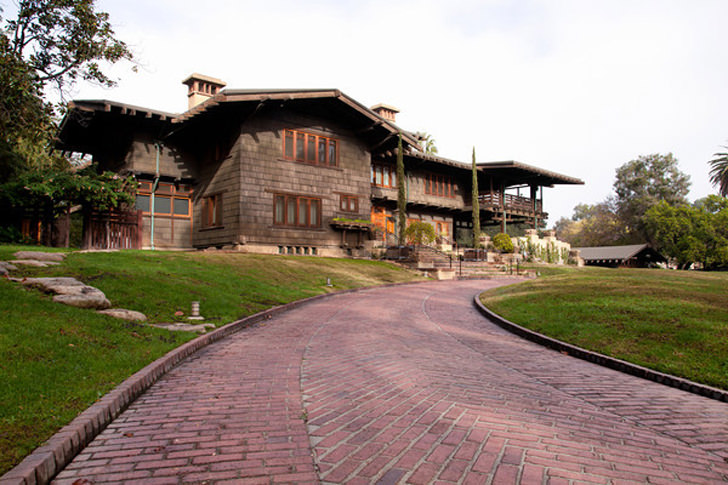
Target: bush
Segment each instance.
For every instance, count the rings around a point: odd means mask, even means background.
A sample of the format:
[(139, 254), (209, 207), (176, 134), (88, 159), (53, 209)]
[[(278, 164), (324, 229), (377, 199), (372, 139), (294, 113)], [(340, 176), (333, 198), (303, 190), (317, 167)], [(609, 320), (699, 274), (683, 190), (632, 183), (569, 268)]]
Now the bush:
[(435, 240), (436, 236), (433, 226), (425, 222), (420, 221), (416, 221), (409, 224), (405, 230), (405, 237), (409, 243), (417, 245), (429, 244)]
[(497, 250), (504, 253), (513, 253), (514, 249), (513, 243), (511, 239), (507, 234), (503, 233), (499, 233), (494, 236), (492, 240), (493, 245), (495, 248)]

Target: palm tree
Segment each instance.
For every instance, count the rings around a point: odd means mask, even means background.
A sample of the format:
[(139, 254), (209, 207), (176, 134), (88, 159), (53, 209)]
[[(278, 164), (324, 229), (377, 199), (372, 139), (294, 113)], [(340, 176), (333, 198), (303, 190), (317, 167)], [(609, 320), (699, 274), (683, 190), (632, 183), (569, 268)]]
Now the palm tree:
[(425, 132), (419, 132), (419, 131), (414, 134), (420, 139), (421, 147), (422, 151), (426, 154), (434, 155), (438, 153), (438, 150), (435, 143), (436, 143), (432, 135)]
[[(713, 185), (717, 185), (719, 189), (719, 193), (724, 197), (728, 197), (728, 153), (716, 153), (712, 156), (717, 157), (707, 163), (711, 164), (710, 176), (710, 180)], [(725, 145), (723, 148), (728, 149)]]

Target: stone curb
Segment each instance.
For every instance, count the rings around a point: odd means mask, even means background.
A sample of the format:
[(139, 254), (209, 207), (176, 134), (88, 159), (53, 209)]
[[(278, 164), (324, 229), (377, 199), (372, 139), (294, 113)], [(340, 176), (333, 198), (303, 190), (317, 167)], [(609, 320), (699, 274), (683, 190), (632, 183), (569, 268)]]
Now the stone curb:
[(0, 477), (0, 485), (26, 485), (47, 484), (62, 470), (67, 466), (80, 451), (99, 434), (135, 400), (160, 378), (174, 367), (199, 350), (240, 330), (311, 302), (334, 296), (379, 288), (428, 283), (433, 281), (415, 281), (357, 288), (318, 295), (271, 308), (226, 325), (177, 347), (132, 375), (80, 414), (12, 469)]
[(728, 403), (728, 392), (726, 391), (656, 371), (634, 364), (587, 350), (543, 335), (509, 321), (485, 307), (480, 300), (480, 295), (475, 295), (474, 303), (478, 310), (489, 320), (506, 330), (526, 339), (551, 349), (606, 367), (628, 374), (699, 395)]

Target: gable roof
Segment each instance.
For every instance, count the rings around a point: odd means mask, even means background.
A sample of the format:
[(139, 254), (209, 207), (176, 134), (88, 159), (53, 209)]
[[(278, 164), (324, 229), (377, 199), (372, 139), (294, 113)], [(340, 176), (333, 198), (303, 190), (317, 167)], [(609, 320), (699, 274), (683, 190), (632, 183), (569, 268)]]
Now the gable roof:
[(586, 261), (625, 261), (635, 257), (644, 250), (648, 250), (660, 256), (660, 260), (664, 260), (664, 257), (652, 249), (649, 244), (639, 244), (635, 245), (613, 246), (591, 247), (576, 247), (571, 249), (580, 251), (580, 257)]
[(102, 126), (112, 117), (123, 123), (138, 123), (142, 120), (168, 126), (166, 131), (172, 132), (231, 110), (240, 110), (244, 117), (251, 116), (264, 106), (289, 104), (311, 114), (343, 120), (370, 146), (396, 145), (396, 138), (401, 132), (404, 145), (418, 145), (418, 140), (414, 136), (337, 89), (278, 89), (258, 90), (254, 89), (234, 90), (226, 89), (180, 115), (108, 100), (76, 100), (69, 103), (69, 111), (62, 121), (57, 137), (56, 148), (61, 150), (89, 152), (83, 132), (103, 130)]

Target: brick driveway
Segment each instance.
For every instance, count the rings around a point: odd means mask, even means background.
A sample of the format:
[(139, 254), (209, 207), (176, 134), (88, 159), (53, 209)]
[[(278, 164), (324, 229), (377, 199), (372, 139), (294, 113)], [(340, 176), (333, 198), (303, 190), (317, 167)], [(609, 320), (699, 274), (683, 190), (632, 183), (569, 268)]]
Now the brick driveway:
[(472, 306), (473, 295), (502, 281), (461, 281), (368, 290), (314, 302), (247, 329), (206, 348), (163, 377), (89, 445), (56, 479), (56, 483), (100, 483), (105, 481), (143, 483), (221, 482), (240, 483), (584, 483), (716, 483), (728, 481), (728, 405), (619, 373), (526, 342), (489, 323)]

